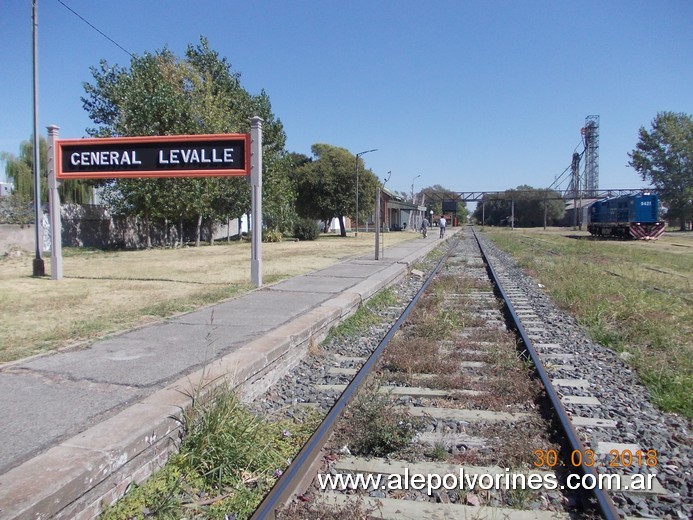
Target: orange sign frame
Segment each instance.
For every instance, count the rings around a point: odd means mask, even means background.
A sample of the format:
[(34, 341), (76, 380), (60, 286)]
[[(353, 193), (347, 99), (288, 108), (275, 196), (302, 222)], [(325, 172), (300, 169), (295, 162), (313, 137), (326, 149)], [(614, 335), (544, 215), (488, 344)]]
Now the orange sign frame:
[(84, 179), (183, 177), (238, 176), (250, 175), (250, 134), (202, 134), (194, 135), (70, 139), (57, 139), (55, 154), (56, 178), (60, 180)]

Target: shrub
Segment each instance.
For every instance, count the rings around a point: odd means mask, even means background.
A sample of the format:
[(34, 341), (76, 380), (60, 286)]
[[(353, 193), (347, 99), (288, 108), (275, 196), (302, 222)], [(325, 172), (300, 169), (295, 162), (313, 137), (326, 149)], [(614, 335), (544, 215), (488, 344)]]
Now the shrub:
[(179, 452), (172, 455), (167, 464), (139, 486), (133, 486), (121, 500), (106, 509), (101, 517), (105, 520), (129, 520), (133, 518), (151, 518), (176, 520), (182, 518), (222, 519), (231, 517), (241, 519), (249, 518), (260, 502), (318, 425), (317, 416), (310, 416), (302, 423), (291, 421), (267, 422), (246, 409), (229, 387), (222, 385), (205, 396), (194, 393), (192, 406), (184, 410), (180, 419), (183, 434)]
[(270, 230), (263, 230), (263, 242), (277, 243), (282, 241), (282, 232), (276, 229), (272, 229)]
[(294, 236), (300, 240), (315, 240), (319, 237), (320, 233), (320, 226), (318, 222), (312, 219), (301, 219), (294, 224)]
[(341, 433), (345, 438), (351, 452), (357, 455), (368, 456), (385, 456), (407, 447), (417, 433), (422, 430), (424, 424), (421, 419), (411, 417), (405, 412), (399, 409), (389, 396), (379, 392), (376, 385), (359, 396), (345, 413), (347, 427)]
[(29, 201), (25, 200), (18, 193), (12, 193), (10, 196), (0, 197), (0, 224), (13, 224), (26, 225), (34, 222), (33, 204)]

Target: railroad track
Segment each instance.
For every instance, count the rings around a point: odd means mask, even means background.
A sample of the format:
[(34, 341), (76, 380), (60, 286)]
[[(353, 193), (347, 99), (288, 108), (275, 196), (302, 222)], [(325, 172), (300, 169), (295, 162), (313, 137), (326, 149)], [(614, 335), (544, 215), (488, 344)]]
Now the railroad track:
[[(607, 442), (620, 422), (601, 416), (598, 399), (589, 393), (596, 385), (579, 374), (575, 346), (545, 340), (548, 326), (526, 293), (502, 267), (490, 267), (471, 232), (452, 245), (408, 305), (369, 356), (333, 356), (325, 381), (313, 383), (313, 390), (324, 407), (324, 395), (339, 397), (318, 429), (257, 510), (253, 518), (270, 518), (296, 496), (291, 511), (278, 514), (283, 518), (302, 518), (308, 509), (324, 519), (335, 511), (380, 518), (555, 518), (588, 511), (610, 519), (622, 516), (612, 499), (627, 507), (633, 492), (606, 495), (600, 488), (567, 490), (568, 479), (598, 482), (601, 474), (621, 471), (623, 483), (631, 487), (639, 480), (647, 481), (645, 497), (668, 494), (652, 473), (658, 465), (658, 449), (629, 442)], [(371, 481), (353, 481), (358, 475)]]

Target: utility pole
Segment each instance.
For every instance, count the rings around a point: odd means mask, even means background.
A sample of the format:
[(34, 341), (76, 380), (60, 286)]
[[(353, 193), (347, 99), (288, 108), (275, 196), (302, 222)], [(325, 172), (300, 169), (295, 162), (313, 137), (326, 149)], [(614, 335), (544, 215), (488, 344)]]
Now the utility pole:
[(376, 219), (375, 226), (376, 226), (375, 233), (375, 260), (379, 260), (380, 256), (380, 250), (381, 216), (381, 187), (377, 185), (376, 192), (375, 217)]
[(572, 156), (571, 171), (571, 184), (573, 199), (573, 206), (574, 210), (573, 219), (573, 230), (577, 230), (578, 216), (578, 207), (577, 202), (579, 194), (581, 190), (579, 171), (580, 155), (576, 152)]
[(37, 34), (38, 30), (38, 11), (37, 0), (32, 0), (32, 7), (33, 49), (33, 152), (34, 186), (34, 206), (35, 228), (35, 257), (33, 261), (33, 276), (45, 276), (45, 264), (42, 257), (43, 235), (40, 181), (40, 153), (38, 127), (38, 38)]
[(355, 157), (356, 159), (355, 163), (356, 185), (356, 209), (355, 220), (356, 224), (355, 229), (355, 237), (358, 237), (359, 205), (359, 163), (358, 165), (359, 157), (371, 152), (377, 151), (377, 149), (372, 149), (357, 153)]

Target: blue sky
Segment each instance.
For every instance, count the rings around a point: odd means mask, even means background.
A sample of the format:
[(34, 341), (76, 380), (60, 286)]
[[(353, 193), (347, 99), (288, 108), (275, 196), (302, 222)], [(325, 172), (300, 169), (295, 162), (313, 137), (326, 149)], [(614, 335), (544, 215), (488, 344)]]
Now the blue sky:
[[(648, 127), (658, 111), (693, 112), (693, 3), (689, 0), (618, 1), (520, 1), (232, 0), (62, 0), (66, 4), (134, 55), (167, 47), (180, 57), (189, 43), (197, 43), (201, 35), (242, 74), (242, 85), (254, 95), (265, 89), (287, 133), (287, 150), (310, 155), (311, 144), (319, 142), (345, 147), (353, 153), (378, 148), (362, 158), (382, 180), (392, 170), (388, 187), (409, 192), (416, 176), (415, 190), (438, 183), (454, 191), (504, 190), (524, 183), (539, 188), (549, 186), (569, 165), (587, 115), (600, 115), (600, 188), (630, 188), (645, 185), (628, 163), (627, 153), (635, 147), (639, 126)], [(130, 57), (55, 0), (39, 0), (39, 128), (43, 134), (48, 124), (58, 124), (62, 138), (82, 137), (92, 124), (82, 108), (83, 82), (93, 80), (89, 68), (104, 59), (111, 64), (128, 65)], [(31, 0), (0, 0), (0, 150), (18, 154), (20, 142), (32, 133), (32, 77)]]

